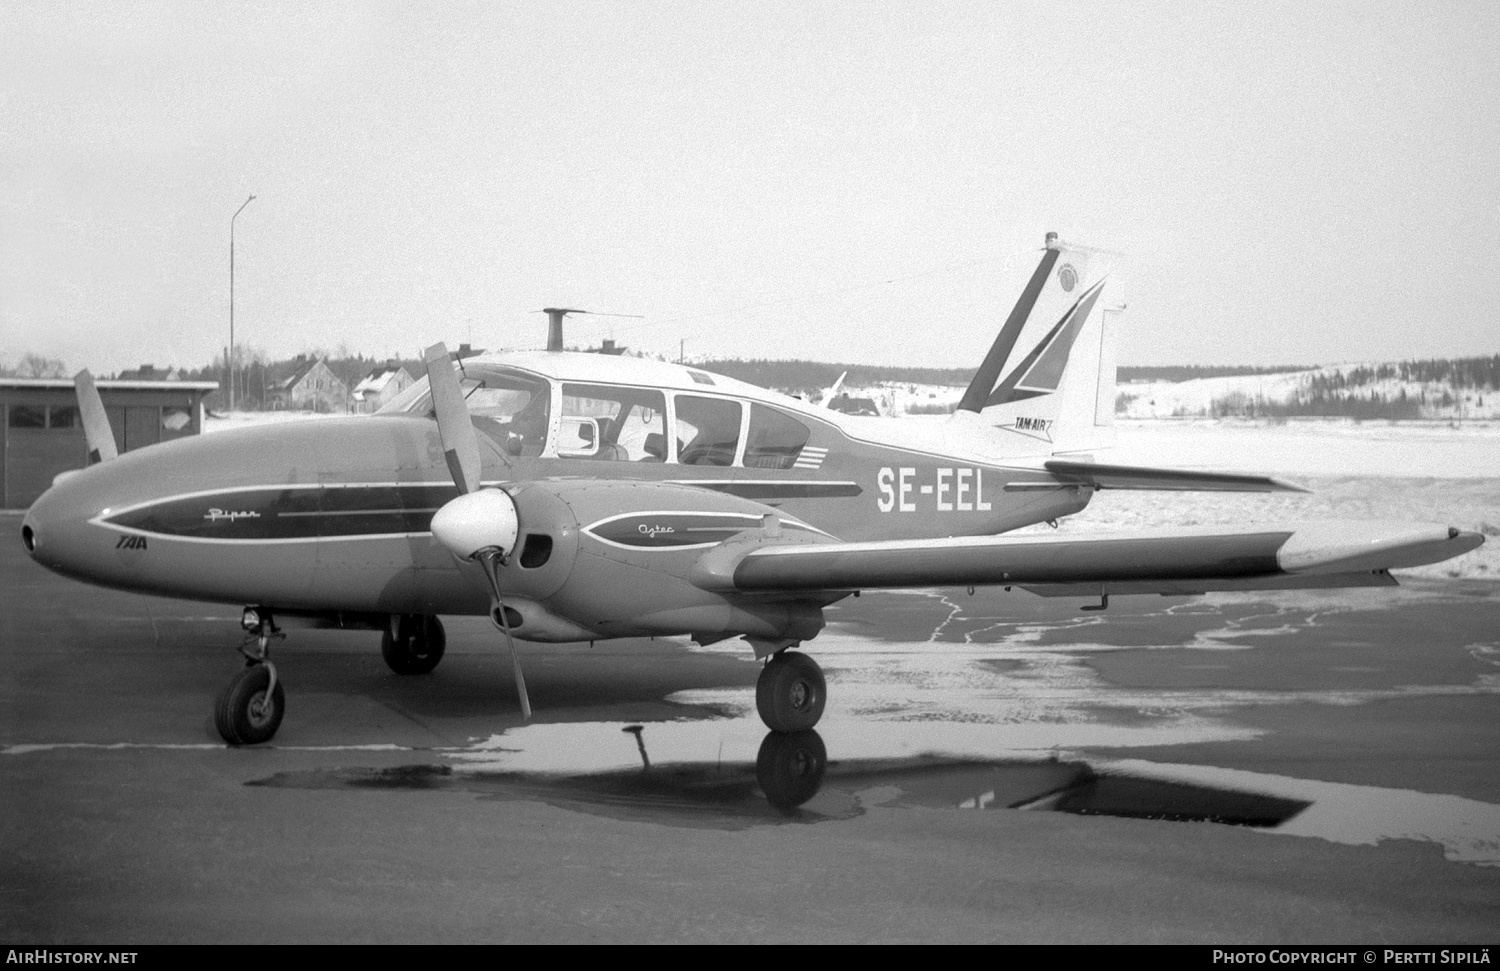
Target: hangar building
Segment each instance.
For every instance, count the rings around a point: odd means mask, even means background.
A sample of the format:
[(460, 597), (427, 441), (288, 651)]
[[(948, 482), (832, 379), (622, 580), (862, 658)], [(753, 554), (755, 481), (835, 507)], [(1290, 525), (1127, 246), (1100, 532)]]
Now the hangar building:
[[(0, 508), (25, 509), (47, 489), (57, 473), (86, 466), (88, 449), (72, 380), (66, 379), (0, 378)], [(95, 382), (110, 421), (118, 450), (122, 452), (201, 432), (203, 425), (203, 398), (219, 386), (214, 382), (129, 380), (102, 380)]]

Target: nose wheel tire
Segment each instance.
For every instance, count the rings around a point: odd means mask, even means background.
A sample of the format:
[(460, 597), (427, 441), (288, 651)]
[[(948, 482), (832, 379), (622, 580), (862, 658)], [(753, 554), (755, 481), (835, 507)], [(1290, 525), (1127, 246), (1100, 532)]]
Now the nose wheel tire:
[(394, 635), (388, 626), (382, 636), (382, 655), (391, 671), (401, 675), (420, 675), (433, 671), (444, 655), (446, 640), (445, 631), (438, 617), (431, 615), (401, 615)]
[(258, 744), (271, 740), (278, 729), (285, 712), (284, 691), (279, 677), (272, 688), (271, 670), (264, 664), (255, 664), (240, 671), (225, 687), (216, 700), (214, 709), (216, 728), (227, 743), (234, 746)]
[(773, 732), (790, 733), (811, 730), (821, 718), (826, 700), (826, 683), (820, 668), (812, 658), (800, 652), (784, 650), (772, 656), (763, 669), (758, 679), (756, 695), (758, 712), (766, 726)]

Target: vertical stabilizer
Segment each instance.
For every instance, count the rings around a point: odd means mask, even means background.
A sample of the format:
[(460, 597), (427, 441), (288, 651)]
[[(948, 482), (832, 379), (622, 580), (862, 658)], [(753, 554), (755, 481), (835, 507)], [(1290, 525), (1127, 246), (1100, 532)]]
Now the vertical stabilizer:
[(1047, 246), (1036, 269), (959, 404), (954, 421), (988, 428), (1000, 451), (1018, 454), (1050, 453), (1104, 447), (1112, 444), (1115, 376), (1114, 329), (1121, 307), (1107, 307), (1103, 297), (1106, 282), (1091, 251), (1072, 248), (1048, 233)]
[(1056, 243), (1056, 233), (1048, 233), (1045, 253), (1009, 315), (958, 406), (961, 410), (980, 412), (987, 405), (990, 392), (1001, 379), (1004, 367), (1032, 313), (1042, 292), (1049, 285), (1052, 270), (1061, 252)]

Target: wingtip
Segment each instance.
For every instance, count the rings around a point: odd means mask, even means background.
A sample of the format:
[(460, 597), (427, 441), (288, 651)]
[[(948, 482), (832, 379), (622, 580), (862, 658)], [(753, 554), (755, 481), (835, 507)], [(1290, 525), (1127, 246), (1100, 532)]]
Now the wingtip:
[(1481, 532), (1470, 530), (1463, 530), (1456, 527), (1448, 526), (1448, 540), (1464, 548), (1460, 552), (1469, 552), (1483, 545), (1486, 541), (1486, 536)]
[(1361, 521), (1328, 521), (1298, 526), (1275, 554), (1280, 568), (1288, 573), (1317, 573), (1408, 568), (1442, 562), (1467, 553), (1481, 545), (1484, 539), (1480, 533), (1432, 523)]

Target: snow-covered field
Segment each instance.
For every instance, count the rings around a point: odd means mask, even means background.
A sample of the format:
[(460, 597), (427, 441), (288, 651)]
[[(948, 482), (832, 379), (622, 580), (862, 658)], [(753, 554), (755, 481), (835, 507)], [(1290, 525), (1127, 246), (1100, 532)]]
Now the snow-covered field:
[[(1216, 402), (1237, 399), (1248, 402), (1261, 401), (1285, 405), (1300, 393), (1306, 396), (1314, 380), (1336, 381), (1361, 368), (1374, 370), (1379, 364), (1347, 364), (1289, 373), (1206, 378), (1177, 382), (1160, 381), (1119, 384), (1117, 391), (1121, 416), (1131, 418), (1157, 418), (1208, 415)], [(1343, 389), (1345, 393), (1364, 399), (1373, 394), (1383, 401), (1409, 400), (1422, 403), (1424, 416), (1458, 420), (1500, 418), (1500, 395), (1473, 388), (1459, 389), (1448, 382), (1406, 380), (1388, 378)]]
[[(1288, 404), (1299, 396), (1309, 397), (1315, 381), (1335, 385), (1342, 380), (1364, 380), (1354, 371), (1375, 371), (1380, 364), (1346, 364), (1286, 373), (1216, 377), (1190, 380), (1121, 383), (1116, 387), (1119, 417), (1133, 419), (1192, 418), (1212, 415), (1217, 402), (1222, 414), (1224, 402)], [(1342, 388), (1338, 393), (1365, 400), (1373, 394), (1382, 401), (1393, 402), (1404, 399), (1420, 403), (1423, 418), (1459, 421), (1500, 419), (1500, 393), (1473, 388), (1459, 388), (1447, 381), (1423, 381), (1389, 378)], [(883, 414), (902, 416), (956, 405), (965, 389), (955, 386), (881, 383), (865, 387), (851, 386), (842, 389), (851, 396), (869, 398), (879, 403)]]
[[(1429, 521), (1483, 532), (1491, 539), (1481, 548), (1453, 561), (1402, 573), (1417, 576), (1500, 580), (1500, 422), (1359, 422), (1335, 419), (1301, 419), (1278, 422), (1234, 419), (1120, 420), (1116, 449), (1095, 454), (1098, 460), (1131, 464), (1272, 474), (1313, 490), (1309, 493), (1245, 494), (1133, 492), (1104, 492), (1082, 513), (1063, 522), (1068, 531), (1129, 530), (1168, 525), (1283, 524), (1326, 519)], [(205, 433), (266, 422), (306, 420), (315, 416), (294, 412), (239, 413), (206, 421)]]
[(1308, 493), (1243, 494), (1134, 492), (1103, 492), (1084, 512), (1065, 521), (1062, 528), (1075, 531), (1130, 530), (1166, 525), (1282, 524), (1329, 519), (1428, 521), (1484, 532), (1489, 538), (1482, 548), (1448, 562), (1402, 572), (1402, 576), (1500, 580), (1500, 422), (1470, 422), (1457, 427), (1437, 422), (1356, 422), (1344, 420), (1303, 420), (1278, 423), (1225, 420), (1120, 421), (1116, 449), (1096, 454), (1097, 460), (1143, 465), (1267, 473), (1312, 490)]
[(1117, 443), (1108, 460), (1131, 463), (1169, 465), (1173, 467), (1255, 471), (1284, 476), (1362, 476), (1420, 478), (1500, 478), (1500, 420), (1465, 423), (1360, 421), (1341, 419), (1293, 419), (1282, 422), (1240, 419), (1117, 420)]

